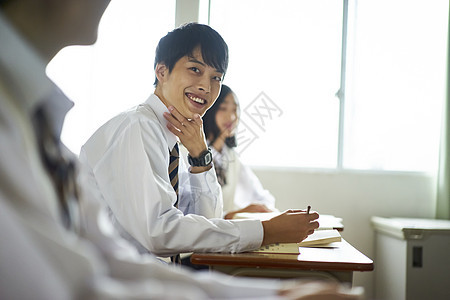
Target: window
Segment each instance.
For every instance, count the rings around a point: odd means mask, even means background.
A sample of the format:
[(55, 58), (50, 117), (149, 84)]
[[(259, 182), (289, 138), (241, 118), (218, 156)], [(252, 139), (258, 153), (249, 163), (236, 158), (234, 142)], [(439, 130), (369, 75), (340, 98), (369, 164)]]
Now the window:
[(335, 96), (340, 86), (340, 69), (342, 34), (342, 2), (334, 0), (314, 1), (291, 1), (287, 0), (269, 1), (254, 0), (240, 1), (212, 0), (210, 10), (210, 24), (225, 38), (230, 50), (230, 64), (224, 83), (229, 85), (235, 92), (240, 102), (241, 112), (241, 121), (238, 139), (240, 146), (238, 151), (246, 163), (280, 166), (328, 167), (333, 169), (336, 165), (338, 137), (339, 101)]
[(358, 169), (371, 169), (433, 172), (437, 170), (442, 109), (445, 98), (446, 78), (447, 39), (449, 2), (445, 0), (430, 1), (416, 0), (379, 0), (377, 1), (358, 1), (352, 11), (354, 25), (349, 27), (349, 39), (352, 45), (348, 50), (352, 65), (347, 67), (347, 88), (344, 143), (344, 167)]
[[(230, 64), (224, 83), (229, 85), (237, 94), (242, 112), (238, 140), (240, 145), (238, 150), (243, 160), (252, 165), (372, 170), (436, 172), (437, 167), (442, 107), (445, 96), (449, 2), (445, 0), (426, 1), (422, 0), (276, 0), (199, 0), (200, 8), (199, 21), (207, 22), (223, 36), (230, 48)], [(70, 47), (61, 51), (48, 67), (48, 74), (77, 104), (68, 115), (62, 138), (73, 151), (78, 153), (80, 147), (99, 126), (118, 113), (144, 101), (153, 90), (153, 58), (158, 39), (174, 28), (176, 1), (140, 0), (116, 0), (111, 2), (101, 22), (97, 44), (90, 47)]]
[[(223, 35), (230, 48), (230, 67), (224, 82), (234, 89), (241, 103), (244, 141), (240, 148), (242, 159), (254, 165), (314, 167), (406, 171), (435, 171), (437, 167), (441, 114), (445, 92), (448, 16), (448, 1), (398, 0), (367, 1), (311, 0), (293, 1), (284, 0), (272, 1), (251, 0), (243, 1), (210, 0), (210, 24)], [(341, 56), (344, 13), (348, 15), (347, 27), (345, 77), (341, 78)], [(343, 105), (343, 117), (339, 117), (339, 102), (335, 95), (339, 88), (341, 79), (345, 79)], [(343, 142), (343, 161), (338, 160), (339, 141)], [(277, 105), (266, 107), (260, 97)], [(339, 132), (340, 121), (344, 130)]]
[(115, 115), (146, 100), (149, 95), (153, 90), (154, 74), (153, 67), (155, 51), (159, 39), (174, 28), (175, 22), (175, 1), (141, 0), (113, 0), (105, 12), (100, 25), (98, 42), (94, 45), (87, 47), (78, 46), (65, 48), (52, 60), (47, 69), (48, 74), (75, 103), (75, 107), (70, 111), (66, 119), (61, 138), (72, 151), (79, 153), (80, 148), (98, 127)]

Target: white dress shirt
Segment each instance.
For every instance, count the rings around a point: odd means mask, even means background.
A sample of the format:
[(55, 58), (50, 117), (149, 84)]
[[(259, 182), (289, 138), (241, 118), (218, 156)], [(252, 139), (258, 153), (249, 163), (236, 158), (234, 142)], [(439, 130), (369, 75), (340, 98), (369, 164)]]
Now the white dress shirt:
[(225, 145), (220, 153), (212, 147), (213, 159), (215, 164), (221, 167), (225, 170), (226, 184), (222, 186), (223, 200), (223, 206), (224, 216), (229, 212), (241, 209), (251, 204), (262, 204), (273, 210), (275, 209), (275, 199), (271, 193), (268, 190), (264, 189), (260, 181), (250, 168), (241, 162), (238, 154), (231, 148), (230, 148)]
[(199, 174), (190, 173), (183, 159), (180, 159), (179, 176), (179, 209), (175, 208), (176, 195), (170, 183), (168, 172), (169, 160), (169, 152), (177, 141), (177, 137), (166, 128), (167, 122), (163, 116), (164, 111), (169, 111), (156, 95), (152, 94), (144, 103), (115, 117), (98, 129), (82, 148), (79, 159), (88, 167), (93, 178), (91, 181), (101, 192), (112, 213), (116, 226), (124, 237), (160, 256), (167, 256), (182, 252), (202, 251), (225, 252), (239, 252), (258, 248), (262, 244), (263, 232), (261, 221), (255, 220), (227, 221), (222, 219), (222, 198), (220, 185), (218, 184), (214, 168)]
[[(62, 226), (55, 190), (41, 162), (33, 129), (30, 119), (37, 107), (42, 106), (46, 108), (56, 133), (60, 132), (66, 112), (73, 105), (45, 75), (45, 65), (32, 49), (11, 27), (0, 12), (0, 242), (0, 291), (2, 299), (192, 299), (263, 297), (271, 298), (280, 286), (279, 282), (237, 279), (213, 273), (194, 274), (183, 269), (172, 268), (160, 262), (151, 255), (138, 255), (134, 248), (114, 234), (113, 228), (103, 213), (99, 191), (87, 189), (86, 180), (91, 180), (82, 169), (79, 177), (81, 190), (80, 205), (81, 227), (79, 233), (68, 231)], [(65, 155), (75, 158), (66, 148)]]

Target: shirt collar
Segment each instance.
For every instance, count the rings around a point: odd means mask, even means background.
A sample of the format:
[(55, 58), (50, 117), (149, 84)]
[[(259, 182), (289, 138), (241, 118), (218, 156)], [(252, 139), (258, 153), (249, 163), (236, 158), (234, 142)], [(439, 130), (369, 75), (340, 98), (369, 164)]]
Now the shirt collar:
[(54, 130), (55, 134), (60, 135), (65, 115), (69, 111), (73, 104), (51, 80), (46, 75), (46, 63), (35, 50), (13, 27), (8, 21), (6, 17), (0, 12), (0, 73), (4, 80), (6, 80), (20, 106), (31, 116), (39, 106), (43, 106), (48, 116)]
[(148, 104), (155, 113), (157, 118), (159, 122), (162, 126), (164, 134), (165, 134), (169, 149), (170, 150), (172, 150), (175, 145), (178, 141), (178, 137), (171, 132), (167, 127), (168, 122), (164, 117), (164, 112), (169, 112), (169, 110), (159, 98), (159, 97), (154, 94), (151, 94), (149, 98), (146, 100), (146, 104)]

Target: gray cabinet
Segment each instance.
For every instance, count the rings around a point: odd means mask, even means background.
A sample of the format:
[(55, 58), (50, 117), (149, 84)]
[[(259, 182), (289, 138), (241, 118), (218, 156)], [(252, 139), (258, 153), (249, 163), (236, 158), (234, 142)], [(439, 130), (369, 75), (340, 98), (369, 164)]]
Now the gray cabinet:
[(422, 219), (388, 218), (372, 217), (372, 225), (375, 231), (375, 300), (397, 300), (450, 299), (450, 221), (444, 220)]

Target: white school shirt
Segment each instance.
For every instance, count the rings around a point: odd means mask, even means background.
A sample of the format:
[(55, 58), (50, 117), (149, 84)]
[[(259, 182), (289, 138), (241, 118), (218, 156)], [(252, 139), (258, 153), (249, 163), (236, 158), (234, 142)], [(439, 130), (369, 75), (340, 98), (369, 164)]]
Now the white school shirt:
[(92, 182), (98, 187), (111, 211), (115, 224), (125, 238), (159, 256), (169, 256), (177, 253), (190, 252), (239, 252), (256, 249), (262, 244), (263, 230), (261, 222), (257, 220), (227, 221), (222, 219), (222, 198), (220, 185), (218, 184), (214, 168), (199, 174), (190, 173), (183, 159), (180, 159), (179, 174), (179, 209), (175, 208), (176, 195), (170, 183), (168, 172), (169, 160), (169, 151), (177, 141), (177, 137), (166, 128), (167, 122), (162, 114), (168, 110), (156, 95), (152, 94), (144, 103), (115, 117), (99, 128), (81, 149), (80, 160), (89, 168), (94, 178)]
[[(221, 152), (218, 152), (215, 148), (211, 147), (214, 164), (221, 167), (225, 170), (226, 180), (226, 184), (222, 186), (223, 204), (223, 216), (232, 211), (238, 210), (252, 204), (262, 204), (275, 211), (275, 198), (269, 191), (264, 188), (258, 178), (249, 167), (242, 163), (237, 153), (232, 149), (226, 146), (225, 145)], [(180, 151), (186, 156), (188, 150), (184, 147), (180, 147)], [(186, 162), (188, 161), (184, 156)]]
[[(43, 105), (50, 114), (50, 119), (56, 133), (60, 132), (66, 112), (73, 105), (45, 75), (45, 65), (33, 50), (9, 24), (0, 11), (0, 291), (2, 299), (175, 299), (276, 298), (275, 294), (281, 283), (273, 281), (234, 279), (230, 277), (213, 273), (191, 273), (182, 268), (172, 268), (149, 255), (138, 255), (134, 248), (114, 234), (113, 228), (103, 213), (99, 192), (87, 188), (85, 182), (88, 178), (83, 171), (80, 175), (80, 214), (82, 221), (79, 235), (67, 230), (61, 224), (57, 197), (52, 184), (41, 162), (30, 118), (38, 105)], [(75, 157), (66, 149), (65, 155)]]
[(211, 148), (213, 155), (214, 164), (220, 166), (225, 170), (226, 180), (226, 184), (222, 186), (223, 200), (223, 215), (225, 216), (227, 213), (241, 209), (251, 204), (262, 204), (273, 210), (275, 209), (275, 199), (271, 193), (268, 190), (264, 189), (260, 181), (250, 168), (241, 162), (239, 156), (234, 149), (230, 148), (225, 145), (220, 153), (212, 147)]

